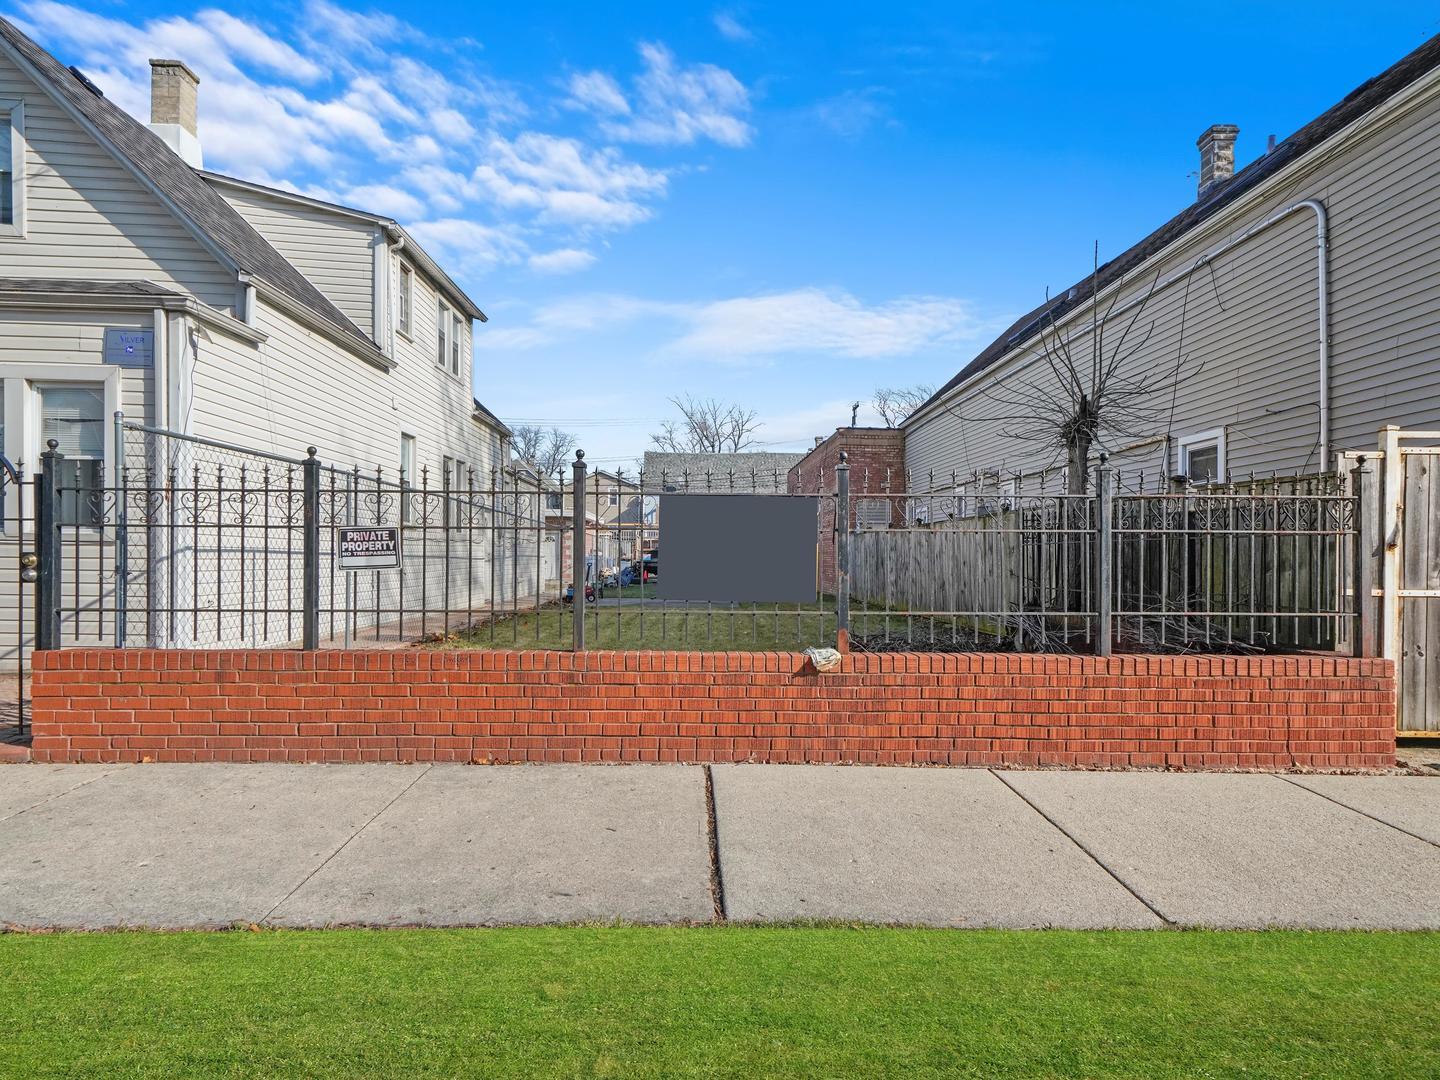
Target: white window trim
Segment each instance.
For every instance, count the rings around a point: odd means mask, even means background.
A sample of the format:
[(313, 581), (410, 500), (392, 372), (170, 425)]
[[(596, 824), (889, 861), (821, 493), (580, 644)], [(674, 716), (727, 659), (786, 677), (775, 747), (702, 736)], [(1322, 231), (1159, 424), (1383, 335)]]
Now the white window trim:
[(1215, 483), (1226, 483), (1228, 478), (1225, 428), (1196, 433), (1182, 437), (1177, 440), (1177, 462), (1179, 474), (1189, 481), (1190, 477), (1189, 457), (1192, 450), (1214, 447), (1217, 452), (1217, 459)]
[(449, 306), (443, 299), (437, 297), (436, 304), (436, 336), (431, 345), (437, 348), (437, 352), (434, 357), (434, 364), (443, 371), (448, 371), (449, 362), (451, 324), (451, 310)]
[(1, 122), (8, 122), (11, 130), (11, 168), (13, 188), (13, 202), (14, 224), (0, 224), (0, 237), (23, 238), (25, 234), (26, 216), (26, 173), (27, 145), (25, 134), (24, 101), (17, 99), (0, 99), (0, 117), (7, 118)]
[(396, 331), (398, 335), (407, 341), (413, 342), (414, 320), (414, 269), (403, 260), (399, 260), (399, 282), (397, 290)]
[(455, 378), (460, 379), (464, 360), (464, 346), (461, 315), (457, 309), (452, 309), (452, 317), (451, 328), (452, 336), (450, 346), (451, 353), (449, 371)]

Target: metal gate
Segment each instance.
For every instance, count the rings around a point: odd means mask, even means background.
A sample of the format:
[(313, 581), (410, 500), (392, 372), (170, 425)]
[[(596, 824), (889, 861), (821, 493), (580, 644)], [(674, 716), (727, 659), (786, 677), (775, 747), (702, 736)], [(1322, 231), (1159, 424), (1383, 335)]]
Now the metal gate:
[(1380, 540), (1376, 556), (1376, 594), (1380, 599), (1378, 654), (1395, 662), (1397, 682), (1397, 727), (1400, 735), (1440, 736), (1440, 444), (1440, 431), (1406, 431), (1389, 425), (1381, 430), (1378, 451), (1346, 452), (1340, 456), (1348, 462), (1363, 456), (1374, 464), (1378, 477), (1373, 502), (1362, 510), (1376, 522), (1375, 534)]
[(36, 576), (32, 486), (20, 468), (0, 455), (0, 573), (13, 574), (13, 589), (0, 590), (6, 601), (0, 613), (0, 742), (23, 739), (28, 733), (28, 653), (33, 644), (34, 584)]

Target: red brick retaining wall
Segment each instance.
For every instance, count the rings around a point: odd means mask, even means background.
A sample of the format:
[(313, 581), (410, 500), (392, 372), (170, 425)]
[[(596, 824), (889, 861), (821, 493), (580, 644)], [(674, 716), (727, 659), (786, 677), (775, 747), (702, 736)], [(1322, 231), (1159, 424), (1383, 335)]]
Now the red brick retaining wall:
[(226, 651), (70, 650), (34, 654), (32, 755), (36, 761), (688, 761), (848, 762), (1210, 768), (1379, 768), (1395, 764), (1394, 687), (1389, 662), (1318, 657), (1112, 657), (903, 654), (846, 656), (842, 671), (819, 675), (795, 654), (427, 651)]

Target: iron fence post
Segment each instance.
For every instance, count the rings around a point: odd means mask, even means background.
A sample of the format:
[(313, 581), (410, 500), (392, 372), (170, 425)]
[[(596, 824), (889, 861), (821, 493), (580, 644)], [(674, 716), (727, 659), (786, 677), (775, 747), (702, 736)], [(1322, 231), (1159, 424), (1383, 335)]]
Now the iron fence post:
[(318, 649), (319, 581), (319, 528), (320, 462), (316, 457), (317, 447), (307, 447), (307, 457), (302, 466), (303, 480), (303, 595), (302, 648), (306, 650)]
[(841, 450), (839, 463), (836, 467), (835, 535), (836, 561), (835, 573), (837, 632), (837, 650), (848, 653), (850, 624), (850, 547), (849, 543), (850, 521), (850, 469), (847, 452)]
[(587, 466), (584, 460), (584, 450), (577, 450), (573, 468), (572, 491), (572, 607), (573, 649), (578, 652), (585, 651), (585, 565), (586, 552), (584, 495)]
[(1095, 542), (1093, 582), (1095, 617), (1095, 652), (1102, 657), (1111, 655), (1113, 647), (1112, 606), (1113, 602), (1112, 577), (1113, 570), (1112, 471), (1107, 462), (1107, 456), (1102, 454), (1095, 475)]
[(114, 483), (116, 492), (115, 575), (115, 623), (114, 642), (117, 649), (125, 649), (128, 617), (128, 493), (126, 489), (128, 476), (125, 460), (124, 412), (117, 410), (114, 414)]
[(38, 651), (59, 649), (60, 645), (60, 598), (61, 588), (59, 468), (63, 457), (58, 451), (58, 440), (50, 439), (41, 457), (41, 468), (37, 483), (35, 509), (36, 572), (34, 649)]
[(1352, 473), (1353, 567), (1352, 655), (1356, 657), (1374, 657), (1378, 642), (1375, 589), (1375, 540), (1370, 512), (1372, 501), (1372, 473), (1366, 466), (1366, 458), (1361, 454)]

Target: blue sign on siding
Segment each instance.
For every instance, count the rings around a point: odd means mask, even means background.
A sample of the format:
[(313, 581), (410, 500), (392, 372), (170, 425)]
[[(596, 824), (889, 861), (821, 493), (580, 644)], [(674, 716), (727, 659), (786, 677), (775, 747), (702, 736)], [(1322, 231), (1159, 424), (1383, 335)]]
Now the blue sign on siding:
[(104, 332), (103, 351), (103, 363), (125, 367), (151, 367), (153, 363), (154, 331), (116, 328), (106, 328)]

